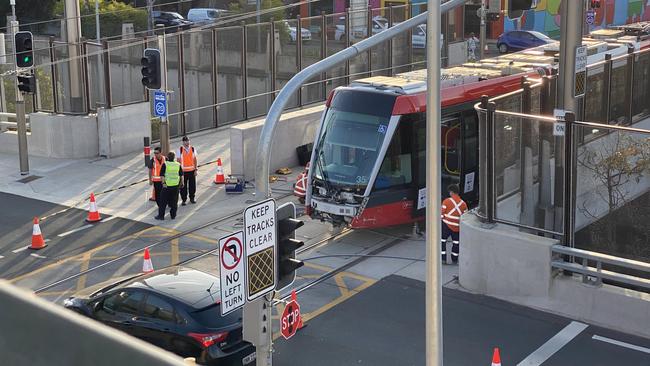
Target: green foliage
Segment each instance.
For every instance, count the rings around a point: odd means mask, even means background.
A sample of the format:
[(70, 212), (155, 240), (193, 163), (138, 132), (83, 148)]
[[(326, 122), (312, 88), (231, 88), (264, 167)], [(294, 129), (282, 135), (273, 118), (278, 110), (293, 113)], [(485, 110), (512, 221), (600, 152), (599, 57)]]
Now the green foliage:
[[(276, 8), (280, 8), (279, 10), (275, 10), (271, 12), (265, 13), (260, 15), (260, 22), (266, 22), (282, 20), (287, 18), (287, 14), (286, 10), (282, 8), (284, 4), (282, 0), (261, 0), (261, 4), (260, 6), (261, 10)], [(247, 0), (239, 0), (238, 2), (234, 2), (229, 5), (229, 7), (232, 12), (241, 14), (246, 13), (252, 15), (243, 20), (248, 24), (253, 24), (257, 22), (257, 18), (254, 14), (257, 9), (256, 4), (249, 5)]]
[[(18, 0), (16, 3), (16, 16), (21, 23), (25, 23), (53, 19), (53, 10), (58, 0)], [(11, 15), (12, 9), (9, 0), (0, 1), (0, 14), (3, 15), (0, 19), (0, 26), (6, 26), (6, 18), (4, 15)]]
[[(99, 1), (100, 23), (101, 37), (109, 37), (120, 36), (122, 33), (122, 23), (132, 23), (134, 26), (134, 31), (139, 32), (147, 30), (148, 24), (148, 15), (145, 9), (137, 9), (130, 5), (113, 0), (79, 0), (80, 6), (82, 36), (89, 39), (94, 39), (96, 34), (95, 13), (95, 1)], [(63, 17), (64, 9), (64, 1), (58, 1), (55, 7), (55, 13)]]
[[(38, 68), (37, 67), (36, 72), (37, 88), (40, 107), (36, 109), (46, 111), (53, 110), (53, 97), (51, 85), (52, 81), (51, 76), (42, 69)], [(6, 106), (9, 113), (15, 113), (15, 102), (16, 98), (15, 89), (15, 76), (5, 76), (3, 80)], [(33, 104), (33, 99), (31, 95), (27, 95), (25, 98), (25, 106), (27, 114), (34, 111)]]

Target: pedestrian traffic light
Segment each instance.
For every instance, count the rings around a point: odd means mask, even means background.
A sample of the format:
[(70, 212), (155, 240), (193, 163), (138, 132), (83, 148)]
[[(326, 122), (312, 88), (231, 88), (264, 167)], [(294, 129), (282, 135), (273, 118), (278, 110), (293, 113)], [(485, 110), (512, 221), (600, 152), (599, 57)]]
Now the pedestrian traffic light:
[(36, 93), (36, 80), (34, 75), (30, 75), (22, 76), (18, 75), (20, 76), (17, 76), (18, 82), (18, 88), (21, 92), (25, 93), (29, 93), (33, 94)]
[(593, 9), (602, 7), (601, 6), (601, 1), (599, 0), (591, 0), (590, 3), (590, 7)]
[(276, 253), (278, 270), (276, 290), (280, 290), (290, 285), (295, 279), (295, 272), (298, 268), (302, 267), (304, 263), (296, 258), (296, 249), (304, 245), (303, 242), (295, 239), (295, 230), (304, 225), (303, 221), (295, 219), (296, 215), (295, 205), (292, 203), (281, 206), (276, 210), (277, 228), (277, 249)]
[(142, 80), (142, 84), (146, 87), (150, 89), (161, 89), (161, 61), (160, 50), (148, 48), (144, 50), (144, 55), (141, 60), (142, 69), (141, 72), (143, 77)]
[(518, 18), (522, 16), (524, 11), (532, 9), (533, 1), (531, 0), (508, 0), (508, 15), (511, 19)]
[(31, 32), (27, 31), (20, 31), (15, 34), (14, 40), (16, 60), (16, 67), (23, 68), (32, 67), (34, 63), (33, 42), (33, 36)]

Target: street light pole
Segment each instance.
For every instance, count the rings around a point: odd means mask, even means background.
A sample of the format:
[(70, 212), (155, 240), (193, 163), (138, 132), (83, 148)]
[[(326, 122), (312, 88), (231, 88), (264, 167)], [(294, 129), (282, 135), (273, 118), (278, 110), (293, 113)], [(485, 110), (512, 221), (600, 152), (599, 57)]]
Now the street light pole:
[(482, 0), (481, 2), (480, 15), (480, 59), (484, 59), (485, 55), (486, 39), (486, 0)]
[(438, 207), (441, 180), (440, 173), (440, 128), (439, 123), (441, 119), (440, 98), (440, 74), (441, 60), (440, 49), (441, 15), (440, 0), (428, 0), (427, 35), (427, 101), (426, 124), (426, 218), (427, 222), (426, 239), (426, 287), (425, 291), (426, 321), (425, 350), (426, 348), (426, 366), (437, 366), (443, 364), (442, 320), (441, 256), (441, 248), (439, 243), (441, 219)]
[(99, 11), (99, 0), (95, 0), (95, 11), (96, 31), (96, 38), (97, 42), (100, 42), (101, 40), (100, 24)]
[[(18, 67), (16, 61), (16, 57), (14, 57), (15, 88), (16, 102), (15, 107), (17, 126), (18, 147), (19, 151), (20, 175), (29, 175), (29, 170), (28, 152), (27, 139), (26, 116), (24, 97), (18, 86)], [(18, 24), (15, 9), (15, 0), (10, 0), (12, 11), (11, 31), (14, 49), (14, 53), (16, 53), (16, 38), (15, 36), (18, 30)]]

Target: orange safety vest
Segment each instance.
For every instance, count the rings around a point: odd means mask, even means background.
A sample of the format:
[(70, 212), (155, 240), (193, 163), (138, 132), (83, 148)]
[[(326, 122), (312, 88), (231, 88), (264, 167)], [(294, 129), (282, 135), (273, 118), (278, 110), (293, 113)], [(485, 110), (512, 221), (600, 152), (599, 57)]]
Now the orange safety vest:
[(183, 146), (180, 147), (181, 161), (181, 165), (183, 172), (190, 172), (195, 170), (194, 161), (194, 148), (191, 146), (187, 149)]
[(162, 181), (162, 177), (160, 175), (161, 167), (165, 164), (163, 158), (161, 163), (154, 157), (153, 161), (152, 176), (152, 181), (155, 182), (160, 182)]
[(307, 176), (306, 172), (302, 172), (298, 177), (294, 189), (294, 195), (298, 197), (305, 197), (306, 195)]
[(444, 200), (442, 204), (442, 221), (447, 225), (449, 229), (455, 232), (459, 232), (460, 224), (460, 216), (468, 210), (466, 203), (461, 199), (459, 195), (452, 194), (452, 196)]

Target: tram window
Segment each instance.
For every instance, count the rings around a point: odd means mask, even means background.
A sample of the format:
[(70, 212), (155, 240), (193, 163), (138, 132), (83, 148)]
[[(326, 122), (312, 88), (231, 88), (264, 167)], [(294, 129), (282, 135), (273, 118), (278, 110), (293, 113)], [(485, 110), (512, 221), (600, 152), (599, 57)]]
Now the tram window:
[(402, 121), (395, 132), (387, 151), (377, 176), (374, 187), (377, 190), (406, 185), (412, 183), (412, 164), (411, 164), (413, 145), (412, 136), (413, 123), (406, 121)]
[[(605, 88), (605, 80), (604, 65), (593, 69), (589, 69), (588, 72), (585, 96), (585, 120), (590, 122), (607, 123), (606, 108), (604, 101), (606, 91)], [(583, 141), (587, 141), (600, 135), (604, 132), (604, 130), (600, 131), (596, 129), (589, 130), (587, 129), (582, 130), (586, 133), (583, 137)]]
[(633, 91), (632, 98), (634, 102), (633, 105), (633, 122), (637, 122), (647, 116), (650, 112), (650, 107), (647, 102), (650, 98), (650, 54), (646, 52), (640, 55), (634, 66), (633, 87)]
[(626, 94), (627, 84), (626, 79), (627, 65), (625, 64), (626, 60), (622, 60), (617, 64), (622, 66), (616, 67), (617, 63), (615, 62), (612, 69), (610, 95), (611, 99), (610, 104), (610, 113), (609, 120), (610, 124), (625, 124), (627, 115)]
[(468, 170), (475, 169), (479, 163), (477, 162), (478, 156), (478, 135), (477, 114), (473, 111), (464, 115), (464, 148), (462, 152), (463, 165), (464, 169)]

